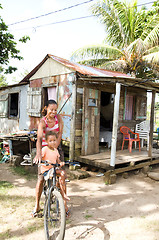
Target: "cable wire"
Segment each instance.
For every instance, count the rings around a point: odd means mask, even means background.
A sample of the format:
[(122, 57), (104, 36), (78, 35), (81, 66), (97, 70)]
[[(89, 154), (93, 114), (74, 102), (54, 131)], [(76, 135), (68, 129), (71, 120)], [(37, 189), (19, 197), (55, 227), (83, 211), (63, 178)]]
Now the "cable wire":
[[(84, 19), (92, 17), (96, 17), (93, 15), (88, 15), (90, 16), (85, 16), (71, 19), (58, 21), (58, 22), (49, 23), (41, 25), (39, 25), (35, 27), (30, 27), (18, 29), (14, 29), (15, 31), (18, 30), (20, 31), (21, 30), (31, 29), (32, 28), (36, 30), (36, 28), (38, 28), (51, 25), (57, 24), (64, 23), (77, 20)], [(91, 0), (81, 3), (65, 8), (52, 12), (42, 15), (32, 18), (21, 21), (7, 25), (9, 26), (14, 25), (20, 23), (21, 23), (32, 20), (38, 18), (49, 15), (50, 14), (51, 14), (62, 11), (75, 7), (76, 7), (83, 4), (94, 1), (95, 0)], [(153, 2), (149, 2), (137, 5), (137, 6), (141, 6), (149, 4), (154, 3), (154, 0)], [(130, 8), (134, 8), (134, 6), (130, 7), (128, 7), (128, 9)]]
[[(91, 0), (87, 1), (74, 5), (61, 9), (51, 12), (41, 15), (27, 19), (13, 23), (7, 25), (10, 26), (22, 23), (36, 19), (50, 15), (56, 13), (64, 11), (72, 8), (77, 7), (84, 4), (94, 1), (96, 0)], [(149, 2), (137, 5), (137, 7), (143, 6), (144, 4), (144, 6), (150, 4), (154, 3), (154, 1), (150, 1), (152, 2)], [(134, 6), (130, 7), (128, 7), (128, 9), (130, 8), (134, 8)], [(85, 17), (80, 17), (83, 18), (87, 18)], [(77, 19), (72, 19), (75, 20)], [(56, 22), (59, 23), (60, 23), (60, 22)], [(91, 16), (93, 16), (92, 14)], [(90, 17), (89, 15), (88, 17)], [(69, 19), (68, 21), (70, 21)], [(62, 22), (64, 21), (60, 21)], [(40, 27), (39, 25), (38, 27)]]
[(64, 23), (77, 20), (83, 19), (91, 17), (94, 17), (94, 15), (91, 15), (87, 16), (79, 17), (77, 18), (64, 20), (56, 22), (50, 23), (45, 24), (33, 27), (30, 27), (18, 29), (14, 29), (14, 31), (18, 31), (22, 30), (31, 29), (32, 28), (36, 31), (37, 28), (43, 27), (56, 24)]
[(72, 8), (77, 7), (84, 4), (94, 1), (95, 0), (91, 0), (87, 1), (84, 2), (80, 3), (79, 3), (75, 5), (74, 5), (61, 9), (51, 12), (44, 14), (34, 17), (20, 21), (13, 23), (7, 25), (9, 26), (17, 24), (22, 23), (36, 19), (50, 15), (56, 13), (67, 10)]

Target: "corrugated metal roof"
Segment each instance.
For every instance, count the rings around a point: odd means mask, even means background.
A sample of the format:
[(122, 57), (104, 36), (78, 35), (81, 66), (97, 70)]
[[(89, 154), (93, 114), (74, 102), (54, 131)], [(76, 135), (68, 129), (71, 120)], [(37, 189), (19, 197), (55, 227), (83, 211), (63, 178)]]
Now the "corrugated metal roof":
[(50, 57), (56, 61), (80, 73), (84, 75), (95, 76), (111, 77), (115, 77), (132, 78), (129, 75), (119, 72), (107, 70), (102, 69), (94, 67), (92, 67), (76, 63), (70, 61), (56, 56), (52, 55), (49, 54)]
[(28, 83), (30, 78), (32, 77), (45, 62), (47, 59), (51, 58), (56, 61), (65, 66), (75, 71), (89, 79), (90, 81), (93, 80), (93, 81), (102, 78), (103, 81), (107, 80), (109, 78), (114, 80), (115, 79), (118, 81), (128, 80), (130, 86), (135, 86), (143, 88), (150, 90), (154, 90), (158, 92), (159, 92), (159, 84), (147, 79), (145, 80), (138, 78), (133, 78), (127, 74), (115, 71), (106, 70), (94, 67), (86, 66), (81, 64), (75, 63), (57, 56), (49, 54), (47, 54), (43, 60), (26, 76), (24, 78), (20, 83)]

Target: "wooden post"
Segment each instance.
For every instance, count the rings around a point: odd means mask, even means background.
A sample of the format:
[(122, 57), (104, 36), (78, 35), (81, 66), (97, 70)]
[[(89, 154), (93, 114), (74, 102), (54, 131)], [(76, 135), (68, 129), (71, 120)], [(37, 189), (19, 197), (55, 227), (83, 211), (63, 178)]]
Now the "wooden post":
[(116, 91), (115, 98), (114, 107), (113, 124), (112, 138), (111, 151), (111, 157), (110, 166), (114, 167), (115, 166), (116, 150), (117, 135), (118, 125), (119, 108), (120, 98), (120, 91), (121, 85), (120, 83), (116, 83)]
[(75, 137), (75, 115), (76, 111), (75, 113), (76, 109), (76, 81), (73, 81), (72, 84), (73, 84), (72, 89), (72, 107), (71, 122), (70, 135), (70, 139), (69, 154), (69, 160), (72, 161), (74, 160), (74, 153)]
[(154, 116), (155, 100), (155, 93), (157, 92), (153, 91), (152, 92), (151, 107), (150, 123), (150, 127), (149, 140), (149, 147), (148, 156), (152, 158), (152, 153), (153, 143), (153, 139), (154, 123)]
[(13, 147), (12, 140), (8, 140), (9, 145), (10, 157), (10, 161), (11, 161), (13, 153)]

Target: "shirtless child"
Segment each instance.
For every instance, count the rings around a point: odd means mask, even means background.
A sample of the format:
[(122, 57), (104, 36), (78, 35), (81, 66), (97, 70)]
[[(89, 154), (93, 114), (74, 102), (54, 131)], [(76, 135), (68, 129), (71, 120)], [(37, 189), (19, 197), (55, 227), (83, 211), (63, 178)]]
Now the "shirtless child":
[[(57, 149), (54, 147), (56, 147), (57, 135), (55, 132), (49, 131), (51, 132), (46, 132), (45, 139), (45, 140), (48, 145), (42, 148), (42, 160), (47, 162), (50, 163), (56, 164), (56, 163), (60, 164), (60, 166), (56, 171), (57, 176), (59, 176), (59, 179), (60, 191), (64, 201), (65, 209), (66, 213), (66, 217), (68, 217), (70, 214), (69, 209), (68, 211), (67, 201), (71, 200), (70, 199), (66, 194), (66, 184), (65, 180), (66, 176), (65, 172), (61, 167), (65, 166), (65, 162), (61, 162), (59, 153)], [(46, 166), (42, 164), (40, 167), (40, 174), (42, 174), (52, 168), (52, 166), (50, 165)]]

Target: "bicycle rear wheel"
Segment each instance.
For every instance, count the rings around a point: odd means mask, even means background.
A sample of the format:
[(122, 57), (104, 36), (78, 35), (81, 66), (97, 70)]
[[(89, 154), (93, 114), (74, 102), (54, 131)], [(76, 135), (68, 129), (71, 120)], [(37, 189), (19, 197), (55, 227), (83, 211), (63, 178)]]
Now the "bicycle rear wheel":
[(66, 217), (65, 209), (63, 199), (59, 191), (55, 189), (50, 191), (46, 204), (44, 214), (44, 220), (45, 238), (47, 240), (63, 240), (64, 238), (65, 233)]

